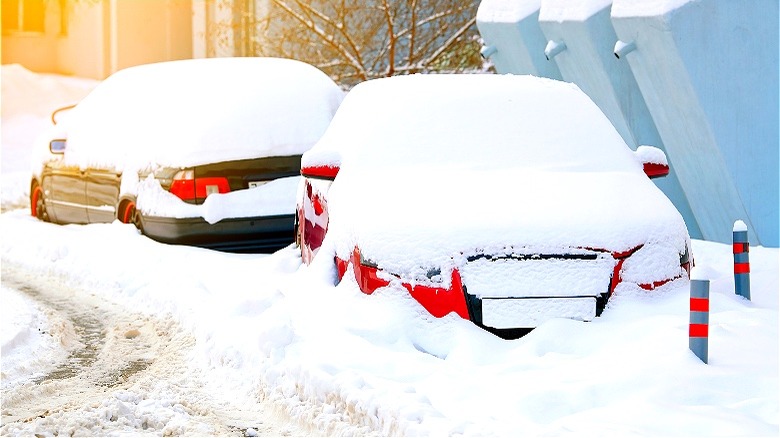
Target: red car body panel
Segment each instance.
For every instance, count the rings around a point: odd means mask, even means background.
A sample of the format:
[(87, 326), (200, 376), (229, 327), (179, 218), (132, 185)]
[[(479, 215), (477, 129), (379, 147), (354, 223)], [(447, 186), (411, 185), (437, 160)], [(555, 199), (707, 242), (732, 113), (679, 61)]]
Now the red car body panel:
[[(459, 271), (454, 268), (449, 288), (438, 287), (411, 283), (401, 280), (401, 284), (410, 294), (416, 300), (433, 316), (439, 318), (453, 312), (465, 319), (469, 319), (468, 311), (463, 290), (463, 286)], [(370, 295), (379, 288), (389, 285), (391, 281), (380, 277), (378, 268), (361, 263), (360, 251), (356, 247), (348, 261), (335, 258), (340, 280), (347, 271), (348, 262), (352, 263), (354, 275), (362, 292)], [(392, 274), (384, 274), (385, 278)]]
[(327, 203), (325, 199), (306, 177), (305, 180), (305, 194), (303, 203), (298, 206), (298, 239), (301, 250), (302, 258), (305, 264), (310, 264), (313, 258), (321, 246), (327, 232), (328, 214)]

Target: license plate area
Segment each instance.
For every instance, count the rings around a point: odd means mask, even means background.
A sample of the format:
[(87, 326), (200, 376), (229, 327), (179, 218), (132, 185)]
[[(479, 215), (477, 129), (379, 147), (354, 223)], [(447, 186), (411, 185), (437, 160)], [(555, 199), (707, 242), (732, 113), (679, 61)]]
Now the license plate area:
[(249, 181), (248, 184), (248, 188), (256, 188), (261, 186), (267, 183), (269, 181)]
[(525, 328), (533, 328), (551, 319), (558, 318), (564, 318), (582, 321), (591, 321), (596, 315), (596, 297), (584, 296), (586, 297), (544, 297), (522, 298), (481, 298), (482, 316), (482, 325), (498, 329)]
[(470, 294), (478, 298), (544, 298), (595, 297), (607, 291), (616, 261), (608, 254), (589, 253), (581, 255), (561, 255), (480, 257), (471, 259), (463, 266), (460, 272), (465, 286)]

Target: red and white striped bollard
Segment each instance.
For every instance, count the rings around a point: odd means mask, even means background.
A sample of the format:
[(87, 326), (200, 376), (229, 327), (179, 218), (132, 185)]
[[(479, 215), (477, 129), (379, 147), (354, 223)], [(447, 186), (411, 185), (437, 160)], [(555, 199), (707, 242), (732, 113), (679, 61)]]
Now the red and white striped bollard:
[(746, 225), (742, 220), (738, 220), (734, 223), (733, 232), (733, 247), (734, 267), (735, 293), (749, 300), (751, 299), (750, 290), (750, 275), (749, 252), (748, 230)]
[(689, 348), (704, 364), (708, 363), (709, 308), (709, 280), (701, 276), (698, 269), (693, 268), (691, 272), (690, 289), (690, 309), (689, 332)]

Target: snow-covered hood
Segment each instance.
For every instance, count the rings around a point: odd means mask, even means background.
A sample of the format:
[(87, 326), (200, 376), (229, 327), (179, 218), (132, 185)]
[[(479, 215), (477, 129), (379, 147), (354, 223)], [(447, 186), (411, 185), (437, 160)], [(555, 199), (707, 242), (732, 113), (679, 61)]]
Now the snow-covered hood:
[(494, 170), (446, 169), (437, 170), (405, 169), (405, 171), (340, 174), (329, 193), (330, 216), (329, 235), (338, 244), (337, 253), (342, 257), (357, 245), (365, 256), (396, 272), (408, 272), (421, 266), (439, 266), (451, 264), (454, 256), (480, 254), (503, 254), (509, 252), (525, 252), (559, 254), (579, 248), (595, 248), (615, 252), (623, 252), (647, 243), (660, 242), (677, 248), (680, 253), (684, 252), (687, 232), (683, 219), (671, 203), (644, 174), (631, 172), (554, 172), (519, 169)]

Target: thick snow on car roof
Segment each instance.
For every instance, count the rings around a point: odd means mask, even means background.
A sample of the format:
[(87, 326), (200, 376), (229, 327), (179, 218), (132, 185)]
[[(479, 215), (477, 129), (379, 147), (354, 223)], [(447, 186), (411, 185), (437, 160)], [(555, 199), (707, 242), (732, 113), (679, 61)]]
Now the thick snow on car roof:
[(632, 170), (641, 173), (641, 167), (609, 121), (593, 102), (573, 84), (530, 76), (494, 75), (415, 75), (365, 82), (355, 87), (345, 100), (345, 104), (313, 151), (304, 158), (304, 165), (324, 159), (326, 150), (342, 151), (342, 169), (351, 165), (351, 161), (362, 168), (407, 166), (416, 162), (495, 168), (503, 167), (587, 171)]
[(317, 141), (328, 125), (343, 96), (343, 91), (328, 77), (316, 68), (298, 61), (272, 58), (211, 58), (157, 63), (128, 68), (113, 74), (84, 99), (67, 119), (68, 145), (68, 160), (83, 166), (93, 165), (112, 166), (119, 169), (140, 168), (152, 165), (185, 166), (236, 159), (301, 154)]
[(681, 216), (643, 172), (641, 164), (597, 106), (573, 84), (527, 76), (467, 75), (426, 75), (374, 80), (357, 86), (348, 95), (321, 141), (304, 156), (304, 165), (316, 165), (335, 157), (334, 150), (342, 156), (341, 169), (328, 194), (330, 219), (327, 237), (339, 256), (346, 259), (356, 244), (366, 257), (399, 274), (411, 272), (421, 266), (448, 266), (457, 255), (496, 254), (527, 251), (560, 254), (584, 247), (623, 252), (647, 243), (671, 248), (660, 263), (649, 270), (679, 272), (679, 253), (684, 252), (687, 233)]

